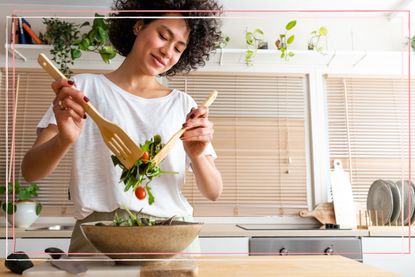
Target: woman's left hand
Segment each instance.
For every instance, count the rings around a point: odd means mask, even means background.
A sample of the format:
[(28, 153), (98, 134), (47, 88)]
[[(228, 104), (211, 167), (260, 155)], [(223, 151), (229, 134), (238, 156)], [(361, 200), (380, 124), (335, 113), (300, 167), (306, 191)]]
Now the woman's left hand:
[(182, 125), (186, 129), (185, 133), (180, 137), (183, 142), (185, 151), (190, 158), (196, 158), (203, 154), (204, 149), (206, 148), (207, 144), (211, 142), (213, 138), (214, 129), (213, 128), (213, 124), (208, 118), (208, 112), (209, 112), (207, 107), (202, 106), (197, 108), (192, 108), (186, 118), (186, 122)]

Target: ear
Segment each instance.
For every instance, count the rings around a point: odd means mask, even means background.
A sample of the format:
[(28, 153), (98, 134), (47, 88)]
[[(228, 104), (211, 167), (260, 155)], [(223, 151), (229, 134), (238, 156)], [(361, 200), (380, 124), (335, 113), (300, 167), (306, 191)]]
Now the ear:
[(135, 23), (133, 27), (133, 31), (134, 35), (136, 35), (137, 36), (143, 27), (144, 25), (144, 23), (142, 19), (139, 20)]

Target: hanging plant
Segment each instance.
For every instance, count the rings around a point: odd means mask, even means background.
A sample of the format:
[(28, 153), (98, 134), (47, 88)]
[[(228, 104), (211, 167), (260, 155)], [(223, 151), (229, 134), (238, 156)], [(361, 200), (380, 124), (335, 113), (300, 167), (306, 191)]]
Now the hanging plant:
[(280, 50), (281, 54), (280, 53), (280, 58), (287, 60), (295, 55), (292, 51), (288, 51), (288, 47), (292, 44), (295, 38), (295, 35), (293, 34), (289, 36), (288, 35), (288, 31), (289, 31), (296, 26), (296, 20), (291, 20), (293, 21), (288, 22), (286, 26), (285, 27), (285, 32), (279, 35), (279, 39), (276, 40), (275, 44), (278, 50)]
[[(50, 52), (52, 60), (56, 62), (63, 74), (68, 77), (73, 73), (70, 69), (70, 65), (73, 65), (75, 60), (80, 58), (82, 55), (82, 51), (99, 53), (103, 61), (108, 64), (116, 55), (116, 51), (111, 44), (109, 40), (108, 30), (108, 26), (103, 17), (103, 15), (95, 14), (95, 18), (92, 25), (87, 21), (79, 25), (71, 22), (64, 21), (54, 18), (48, 19), (44, 17), (43, 22), (46, 26), (46, 32), (39, 36), (44, 43), (52, 45), (52, 48)], [(82, 27), (89, 27), (90, 29), (81, 36), (80, 31)]]
[[(321, 54), (325, 54), (325, 52), (327, 49), (327, 37), (328, 31), (326, 27), (322, 26), (321, 26), (318, 31), (316, 30), (312, 31), (310, 34), (310, 38), (308, 42), (308, 47), (307, 45), (308, 50), (312, 50), (316, 51)], [(325, 47), (320, 44), (322, 44), (321, 39), (324, 38), (325, 38)]]
[(77, 25), (73, 23), (59, 20), (60, 19), (52, 18), (48, 19), (44, 17), (43, 22), (46, 26), (46, 33), (39, 33), (39, 38), (46, 44), (52, 45), (52, 49), (50, 50), (51, 58), (58, 66), (62, 73), (66, 76), (70, 76), (72, 72), (69, 67), (69, 65), (73, 65), (74, 61), (71, 55), (71, 51), (73, 43), (80, 37), (80, 32)]
[(245, 41), (248, 47), (248, 49), (246, 52), (245, 56), (245, 60), (246, 64), (250, 66), (253, 65), (253, 60), (252, 60), (256, 53), (257, 49), (267, 49), (267, 44), (263, 39), (264, 33), (261, 29), (257, 28), (252, 32), (248, 30), (245, 34)]

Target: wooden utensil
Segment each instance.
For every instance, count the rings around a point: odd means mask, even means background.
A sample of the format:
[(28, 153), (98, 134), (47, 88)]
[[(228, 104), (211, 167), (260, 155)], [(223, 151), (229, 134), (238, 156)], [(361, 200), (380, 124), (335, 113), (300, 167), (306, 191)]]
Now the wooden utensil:
[(313, 211), (308, 211), (306, 210), (300, 211), (300, 216), (303, 217), (313, 217), (317, 220), (322, 224), (326, 224), (327, 223), (331, 224), (335, 224), (336, 222), (333, 203), (325, 202), (326, 203), (321, 203), (316, 206)]
[[(138, 159), (140, 159), (144, 152), (128, 135), (126, 132), (117, 125), (104, 118), (95, 108), (90, 102), (83, 103), (83, 107), (88, 115), (92, 118), (97, 125), (101, 133), (104, 142), (108, 147), (117, 157), (126, 168), (130, 169)], [(67, 79), (53, 64), (43, 53), (40, 53), (38, 57), (38, 62), (47, 73), (56, 80), (61, 78), (63, 79)]]
[[(156, 166), (157, 165), (166, 157), (173, 147), (176, 142), (183, 134), (186, 130), (186, 128), (182, 128), (178, 131), (177, 131), (156, 155), (153, 160), (153, 164), (154, 162)], [(213, 103), (216, 98), (218, 94), (218, 92), (217, 91), (213, 91), (210, 95), (201, 106), (208, 107)]]

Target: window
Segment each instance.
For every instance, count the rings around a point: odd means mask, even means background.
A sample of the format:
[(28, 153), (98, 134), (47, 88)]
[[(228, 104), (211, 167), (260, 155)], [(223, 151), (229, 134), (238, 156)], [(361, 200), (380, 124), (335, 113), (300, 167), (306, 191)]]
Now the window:
[[(184, 193), (194, 207), (196, 216), (251, 216), (274, 215), (298, 215), (299, 210), (307, 209), (307, 201), (310, 196), (307, 192), (310, 185), (308, 156), (307, 113), (307, 79), (305, 75), (249, 74), (198, 73), (185, 76), (177, 76), (169, 81), (170, 86), (190, 93), (199, 104), (214, 89), (219, 90), (219, 96), (210, 110), (210, 117), (215, 125), (214, 147), (219, 157), (216, 162), (224, 180), (224, 193), (215, 203), (207, 200), (199, 193), (191, 173), (187, 174), (186, 182), (183, 188)], [(21, 160), (36, 138), (36, 126), (53, 99), (54, 95), (50, 88), (51, 79), (47, 74), (37, 70), (18, 69), (16, 73), (20, 80), (17, 98), (16, 137), (16, 179), (22, 180), (20, 169)], [(70, 173), (70, 153), (52, 175), (38, 182), (40, 187), (39, 198), (44, 205), (43, 215), (71, 215), (72, 203), (68, 198), (68, 188)], [(5, 139), (6, 113), (0, 113), (1, 134), (0, 139), (0, 165), (2, 169), (6, 167), (6, 148), (10, 149), (13, 122), (12, 99), (15, 94), (12, 89), (12, 75), (9, 71), (8, 146)], [(6, 107), (6, 93), (1, 93), (0, 98), (0, 107)], [(5, 75), (3, 70), (1, 89), (5, 91)], [(4, 181), (6, 173), (4, 169), (0, 173), (0, 178)]]
[(192, 174), (188, 172), (183, 192), (194, 208), (196, 216), (249, 216), (272, 215), (298, 215), (298, 211), (307, 208), (307, 169), (308, 163), (306, 149), (306, 102), (307, 80), (304, 75), (295, 75), (289, 76), (265, 74), (228, 74), (198, 73), (185, 76), (177, 76), (169, 81), (170, 86), (188, 92), (199, 104), (214, 89), (219, 91), (219, 96), (210, 108), (210, 119), (215, 123), (215, 134), (213, 144), (218, 155), (216, 163), (223, 176), (224, 182), (224, 190), (222, 196), (215, 202), (204, 199), (198, 191)]
[[(15, 89), (13, 92), (13, 74), (9, 70), (8, 83), (8, 100), (9, 104), (6, 108), (6, 75), (4, 70), (2, 71), (1, 84), (0, 104), (2, 112), (0, 114), (0, 128), (1, 132), (0, 141), (0, 154), (2, 158), (0, 160), (0, 176), (2, 184), (6, 183), (6, 170), (10, 171), (10, 167), (6, 169), (6, 159), (10, 159), (13, 126), (15, 126), (15, 179), (21, 181), (23, 185), (26, 183), (22, 177), (20, 168), (21, 162), (25, 154), (32, 146), (36, 138), (36, 127), (41, 118), (48, 108), (54, 98), (54, 94), (50, 87), (51, 79), (47, 74), (38, 70), (21, 69), (16, 71), (15, 78)], [(71, 155), (71, 151), (64, 158), (54, 173), (38, 182), (34, 182), (39, 185), (39, 199), (44, 206), (43, 215), (62, 215), (70, 212), (72, 204), (68, 196), (68, 188), (70, 175)], [(17, 101), (16, 119), (15, 124), (13, 124), (13, 101)], [(8, 145), (6, 145), (6, 109), (8, 117), (7, 123), (8, 137)], [(9, 152), (6, 156), (6, 146)], [(17, 87), (17, 79), (19, 79), (19, 84)]]
[(409, 154), (409, 137), (408, 133), (409, 127), (409, 107), (408, 80), (388, 78), (357, 78), (330, 77), (326, 79), (327, 88), (329, 143), (330, 160), (337, 159), (342, 160), (344, 168), (350, 172), (352, 188), (355, 202), (366, 208), (366, 198), (369, 187), (376, 179), (382, 179), (395, 181), (408, 178)]

